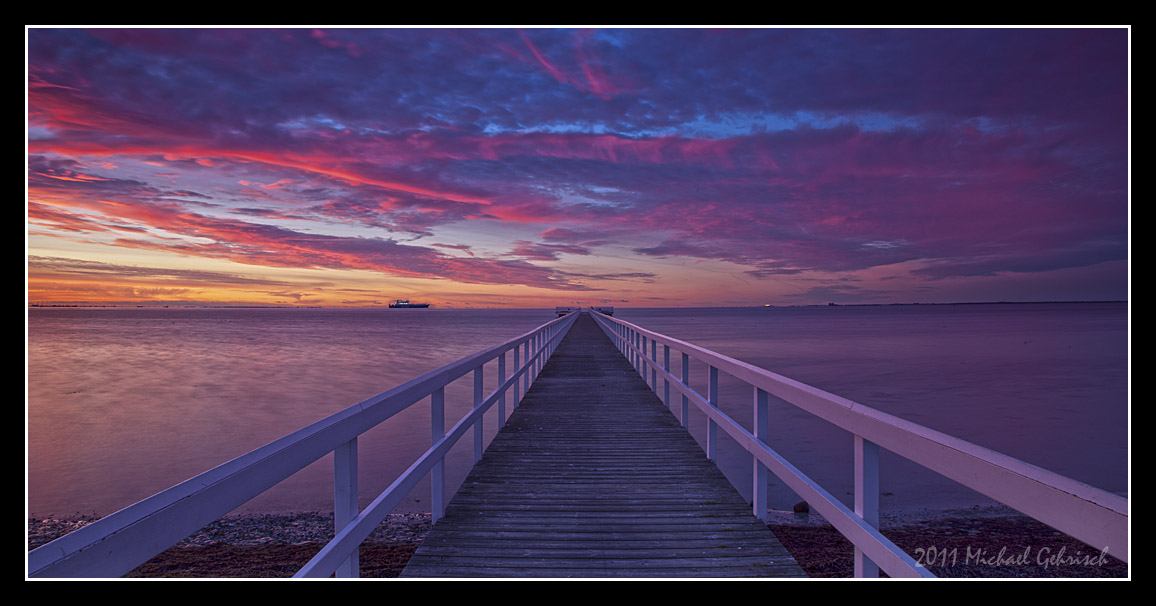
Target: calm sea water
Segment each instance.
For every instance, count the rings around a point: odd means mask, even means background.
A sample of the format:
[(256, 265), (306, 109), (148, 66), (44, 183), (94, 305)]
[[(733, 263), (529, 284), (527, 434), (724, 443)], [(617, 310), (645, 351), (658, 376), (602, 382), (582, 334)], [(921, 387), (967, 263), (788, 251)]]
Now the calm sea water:
[[(27, 503), (30, 515), (108, 514), (416, 376), (549, 321), (553, 310), (65, 309), (37, 308), (28, 312)], [(1104, 489), (1126, 495), (1128, 476), (1128, 318), (1125, 304), (995, 305), (720, 309), (618, 309), (615, 316), (714, 350)], [(837, 496), (850, 500), (852, 439), (781, 403), (773, 403), (772, 445)], [(420, 404), (359, 439), (363, 505), (393, 481), (429, 444), (428, 408)], [(885, 452), (882, 471), (883, 507), (889, 510), (970, 506), (989, 501)], [(243, 507), (241, 511), (327, 510), (332, 508), (331, 462), (325, 458)], [(751, 406), (749, 389), (723, 379), (722, 408), (749, 427)], [(750, 460), (723, 441), (720, 466), (741, 488), (749, 485)], [(448, 390), (447, 418), (455, 420), (470, 407), (470, 386), (462, 384)], [(450, 484), (460, 482), (469, 467), (469, 439), (450, 457)], [(427, 511), (428, 487), (422, 485), (399, 508), (404, 511)], [(780, 486), (774, 486), (771, 506), (787, 510), (798, 498)], [(692, 414), (690, 428), (701, 438), (703, 422)], [(705, 381), (707, 370), (691, 367), (695, 381)]]
[[(1125, 303), (1033, 304), (664, 310), (622, 310), (618, 317), (773, 371), (824, 390), (1121, 495), (1127, 495), (1129, 458), (1128, 313)], [(771, 446), (849, 505), (853, 499), (852, 436), (772, 398)], [(881, 508), (886, 511), (951, 508), (995, 504), (986, 498), (888, 452), (881, 453)], [(751, 388), (724, 378), (720, 379), (721, 408), (749, 429), (753, 410)], [(749, 457), (728, 455), (727, 442), (720, 443), (720, 465), (741, 491), (751, 480)], [(798, 499), (782, 486), (772, 487), (771, 508), (789, 509)], [(700, 393), (706, 393), (707, 369), (690, 367)], [(702, 441), (704, 424), (691, 415), (691, 427)]]

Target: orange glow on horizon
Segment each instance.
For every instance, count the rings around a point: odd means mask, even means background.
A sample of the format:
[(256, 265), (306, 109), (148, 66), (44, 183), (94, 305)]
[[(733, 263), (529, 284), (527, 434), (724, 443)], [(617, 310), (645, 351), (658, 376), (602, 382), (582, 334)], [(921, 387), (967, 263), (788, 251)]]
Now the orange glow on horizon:
[[(372, 307), (402, 297), (446, 307), (546, 307), (578, 301), (657, 307), (1024, 300), (1117, 300), (1128, 297), (1129, 232), (1127, 84), (1130, 35), (1126, 29), (1018, 30), (799, 30), (786, 37), (776, 30), (354, 29), (330, 31), (37, 27), (27, 30), (26, 223), (28, 298), (53, 302), (165, 302)], [(842, 57), (858, 60), (854, 74), (838, 68)], [(941, 57), (969, 57), (943, 67)]]

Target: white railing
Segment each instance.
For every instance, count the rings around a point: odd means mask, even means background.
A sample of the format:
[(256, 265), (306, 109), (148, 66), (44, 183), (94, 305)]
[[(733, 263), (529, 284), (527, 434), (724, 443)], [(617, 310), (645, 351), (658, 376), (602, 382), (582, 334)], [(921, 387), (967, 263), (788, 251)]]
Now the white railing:
[[(879, 448), (889, 450), (1013, 508), (1127, 563), (1128, 559), (1128, 499), (1119, 496), (840, 397), (740, 361), (605, 315), (591, 314), (667, 406), (672, 407), (671, 389), (681, 394), (681, 418), (685, 427), (690, 403), (707, 416), (706, 455), (715, 461), (719, 427), (754, 457), (753, 507), (756, 517), (766, 520), (768, 471), (773, 473), (855, 545), (855, 576), (877, 577), (880, 569), (892, 577), (931, 577), (930, 572), (879, 532)], [(846, 506), (767, 445), (768, 401), (770, 394), (853, 434), (854, 448), (854, 510)], [(754, 429), (749, 431), (719, 410), (718, 383), (720, 371), (752, 386)], [(689, 387), (689, 358), (708, 366), (706, 398)], [(671, 372), (671, 349), (681, 354), (681, 376)]]
[[(530, 332), (437, 369), (337, 413), (35, 549), (28, 554), (29, 577), (119, 577), (332, 451), (334, 458), (335, 537), (296, 574), (300, 577), (358, 576), (357, 548), (426, 474), (430, 474), (433, 519), (443, 517), (446, 502), (444, 456), (472, 427), (474, 436), (474, 461), (480, 460), (483, 449), (483, 416), (496, 405), (499, 428), (506, 420), (506, 393), (513, 389), (512, 404), (516, 406), (578, 315), (573, 314), (548, 322)], [(357, 436), (428, 397), (431, 408), (432, 446), (363, 510), (358, 512), (357, 467)], [(445, 386), (468, 374), (473, 373), (473, 408), (449, 430), (445, 430)], [(483, 398), (483, 366), (496, 361), (498, 386)], [(506, 357), (512, 351), (512, 370), (507, 377)]]

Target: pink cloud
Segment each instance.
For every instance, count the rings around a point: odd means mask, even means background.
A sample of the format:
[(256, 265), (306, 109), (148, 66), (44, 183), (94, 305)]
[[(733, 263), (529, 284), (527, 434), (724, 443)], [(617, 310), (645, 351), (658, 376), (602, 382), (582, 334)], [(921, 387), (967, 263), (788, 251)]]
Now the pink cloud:
[(525, 241), (517, 241), (512, 252), (513, 255), (529, 259), (545, 261), (557, 260), (561, 254), (580, 255), (590, 255), (590, 250), (584, 247), (571, 244), (560, 244), (536, 243)]
[[(121, 242), (257, 263), (298, 263), (312, 267), (371, 267), (465, 280), (474, 269), (529, 283), (575, 287), (578, 279), (548, 269), (566, 253), (595, 257), (602, 245), (627, 245), (641, 255), (727, 260), (744, 266), (755, 276), (805, 272), (842, 272), (916, 261), (927, 279), (1000, 271), (1033, 272), (1123, 258), (1127, 249), (1127, 35), (1096, 30), (992, 31), (686, 30), (203, 30), (131, 30), (31, 30), (29, 37), (29, 218), (37, 233), (131, 234)], [(402, 245), (388, 237), (360, 239), (331, 235), (351, 228), (381, 235), (438, 236), (442, 226), (499, 225), (528, 234), (511, 239), (512, 262), (465, 257), (466, 249)], [(148, 232), (178, 237), (146, 242)]]
[[(594, 30), (580, 30), (573, 35), (574, 49), (572, 58), (576, 64), (576, 69), (581, 75), (571, 75), (546, 58), (538, 47), (523, 30), (519, 30), (518, 35), (536, 63), (546, 70), (555, 81), (575, 87), (581, 91), (593, 94), (606, 101), (624, 91), (612, 82), (605, 72), (603, 65), (591, 48), (594, 44)], [(517, 57), (522, 58), (521, 53), (512, 53)]]

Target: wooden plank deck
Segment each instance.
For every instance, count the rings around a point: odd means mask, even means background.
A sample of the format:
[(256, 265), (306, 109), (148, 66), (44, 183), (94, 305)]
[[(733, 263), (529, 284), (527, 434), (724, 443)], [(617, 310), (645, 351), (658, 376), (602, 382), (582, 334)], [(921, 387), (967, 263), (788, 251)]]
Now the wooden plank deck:
[(565, 578), (628, 577), (802, 577), (806, 575), (769, 529), (752, 515), (750, 508), (588, 315), (580, 316), (522, 401), (448, 505), (446, 516), (435, 524), (402, 573), (402, 577), (542, 577)]

